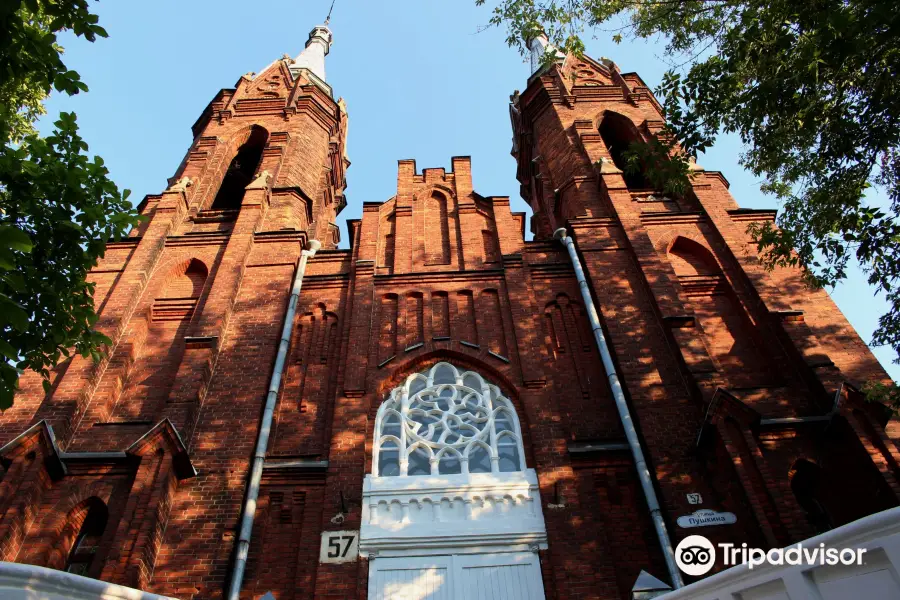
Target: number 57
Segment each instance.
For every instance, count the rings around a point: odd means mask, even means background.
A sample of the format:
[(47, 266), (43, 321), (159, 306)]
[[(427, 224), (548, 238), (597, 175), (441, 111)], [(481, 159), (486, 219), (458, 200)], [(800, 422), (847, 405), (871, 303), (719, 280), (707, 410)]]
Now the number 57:
[[(328, 538), (328, 543), (329, 551), (327, 555), (330, 558), (336, 558), (338, 557), (345, 558), (356, 536), (348, 535), (344, 536), (332, 536)], [(341, 552), (341, 542), (343, 540), (347, 542), (345, 546)]]

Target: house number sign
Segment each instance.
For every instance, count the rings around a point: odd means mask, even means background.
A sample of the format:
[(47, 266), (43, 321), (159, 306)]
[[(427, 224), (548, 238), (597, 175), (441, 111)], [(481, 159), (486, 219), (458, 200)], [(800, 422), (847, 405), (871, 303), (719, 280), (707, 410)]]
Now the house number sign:
[(319, 559), (321, 563), (341, 563), (357, 561), (358, 551), (359, 530), (355, 531), (326, 531), (322, 533)]

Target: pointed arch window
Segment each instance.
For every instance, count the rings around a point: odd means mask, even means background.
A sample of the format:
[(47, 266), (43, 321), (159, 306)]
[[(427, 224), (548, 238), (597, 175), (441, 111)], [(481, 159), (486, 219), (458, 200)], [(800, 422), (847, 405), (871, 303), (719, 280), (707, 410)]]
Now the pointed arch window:
[(616, 167), (622, 170), (627, 189), (646, 189), (651, 187), (645, 176), (643, 167), (637, 172), (630, 172), (625, 157), (625, 153), (633, 143), (640, 140), (641, 136), (633, 122), (621, 114), (611, 111), (605, 111), (599, 126), (599, 133)]
[(477, 372), (460, 370), (448, 363), (442, 361), (425, 372), (410, 375), (403, 384), (394, 389), (377, 413), (375, 427), (375, 448), (373, 458), (373, 475), (381, 477), (513, 472), (526, 470), (520, 425), (513, 405), (497, 386), (486, 381)]
[(212, 210), (236, 210), (240, 208), (244, 195), (246, 186), (252, 182), (261, 162), (262, 154), (268, 140), (268, 132), (260, 126), (254, 126), (247, 140), (238, 150), (228, 167), (216, 196), (211, 207)]
[(65, 571), (84, 576), (89, 576), (100, 545), (100, 540), (106, 528), (108, 517), (108, 511), (106, 505), (100, 500), (96, 498), (91, 498), (83, 509), (86, 513), (77, 536), (68, 556)]
[(197, 259), (193, 259), (174, 268), (161, 293), (154, 301), (151, 312), (152, 321), (189, 321), (193, 317), (208, 276), (208, 269), (204, 263)]
[(445, 265), (450, 264), (450, 246), (449, 231), (448, 198), (440, 192), (435, 191), (425, 201), (425, 229), (427, 233), (425, 238), (426, 264), (431, 265)]

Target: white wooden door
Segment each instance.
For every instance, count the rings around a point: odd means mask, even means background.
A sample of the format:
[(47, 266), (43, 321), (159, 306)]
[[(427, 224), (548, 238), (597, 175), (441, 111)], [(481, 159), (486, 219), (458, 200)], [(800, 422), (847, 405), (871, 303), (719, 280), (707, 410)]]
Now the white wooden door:
[(376, 558), (370, 561), (369, 588), (369, 600), (545, 600), (537, 555), (533, 553), (498, 553), (426, 557)]
[(368, 596), (369, 600), (452, 600), (456, 597), (452, 593), (452, 557), (447, 556), (431, 557), (377, 558), (370, 561), (369, 585)]
[(544, 600), (543, 588), (538, 557), (533, 553), (502, 553), (483, 555), (454, 555), (456, 589), (460, 591), (460, 600)]

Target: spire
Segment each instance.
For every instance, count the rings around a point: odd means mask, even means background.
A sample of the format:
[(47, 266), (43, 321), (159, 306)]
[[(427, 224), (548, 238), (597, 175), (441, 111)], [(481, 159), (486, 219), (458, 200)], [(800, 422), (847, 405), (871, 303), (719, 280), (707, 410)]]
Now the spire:
[(543, 67), (547, 67), (544, 62), (546, 54), (551, 53), (555, 53), (555, 57), (557, 61), (565, 60), (565, 55), (559, 51), (554, 45), (550, 43), (546, 35), (543, 32), (533, 38), (527, 40), (526, 45), (530, 52), (530, 65), (532, 77), (539, 71), (543, 71)]
[(305, 48), (290, 67), (291, 74), (296, 78), (304, 68), (324, 83), (326, 79), (325, 70), (325, 57), (329, 52), (333, 37), (326, 20), (325, 24), (314, 27), (310, 34)]

